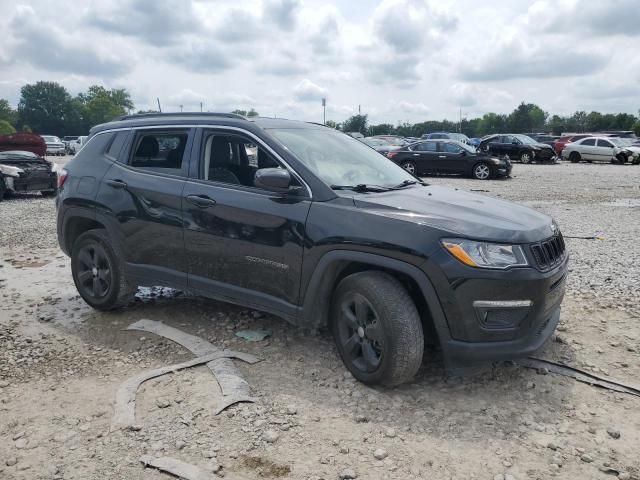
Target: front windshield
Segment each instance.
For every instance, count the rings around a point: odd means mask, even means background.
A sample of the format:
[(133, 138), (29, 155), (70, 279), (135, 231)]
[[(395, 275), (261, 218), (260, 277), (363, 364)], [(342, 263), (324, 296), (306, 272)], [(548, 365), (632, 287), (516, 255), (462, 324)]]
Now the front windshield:
[(620, 147), (629, 146), (633, 143), (632, 139), (614, 138), (610, 137), (606, 139), (616, 146)]
[(415, 181), (415, 177), (379, 153), (347, 135), (329, 129), (298, 128), (294, 129), (273, 129), (269, 132), (276, 138), (317, 176), (329, 186), (356, 185), (373, 185), (387, 187), (397, 186), (405, 181)]
[(0, 153), (0, 163), (2, 160), (23, 161), (27, 161), (37, 159), (38, 157), (37, 155), (31, 152), (27, 151), (5, 151)]
[(456, 142), (451, 142), (463, 149), (469, 153), (474, 153), (474, 155), (477, 151), (476, 148), (473, 147), (465, 143), (458, 141), (454, 141)]
[(539, 143), (535, 141), (535, 140), (528, 136), (520, 134), (516, 135), (514, 135), (521, 143), (526, 144), (536, 144)]
[(464, 134), (458, 133), (451, 133), (450, 136), (451, 138), (460, 142), (466, 143), (470, 141), (469, 137)]

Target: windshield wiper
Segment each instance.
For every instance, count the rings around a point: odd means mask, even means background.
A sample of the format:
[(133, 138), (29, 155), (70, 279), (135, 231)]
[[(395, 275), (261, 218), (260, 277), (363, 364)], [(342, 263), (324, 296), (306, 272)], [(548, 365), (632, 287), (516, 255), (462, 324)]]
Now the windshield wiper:
[(426, 183), (418, 180), (405, 180), (403, 181), (404, 182), (389, 188), (394, 190), (403, 188), (412, 185), (418, 184), (423, 185), (427, 185)]
[(357, 192), (385, 192), (391, 190), (391, 188), (376, 185), (359, 184), (355, 185), (331, 185), (330, 188), (334, 190), (351, 190)]

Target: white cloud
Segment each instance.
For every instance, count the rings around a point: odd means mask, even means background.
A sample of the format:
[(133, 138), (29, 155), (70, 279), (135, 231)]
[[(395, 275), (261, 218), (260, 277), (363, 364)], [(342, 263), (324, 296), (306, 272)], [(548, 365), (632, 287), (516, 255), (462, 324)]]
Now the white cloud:
[(303, 79), (300, 83), (296, 85), (293, 91), (295, 99), (303, 102), (320, 100), (327, 97), (327, 89), (323, 88), (307, 79)]

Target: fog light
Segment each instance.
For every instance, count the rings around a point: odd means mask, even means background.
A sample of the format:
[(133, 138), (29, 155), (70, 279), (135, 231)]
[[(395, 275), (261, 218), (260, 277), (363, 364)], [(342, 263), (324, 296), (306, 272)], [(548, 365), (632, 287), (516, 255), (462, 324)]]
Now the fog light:
[(483, 328), (496, 330), (507, 329), (514, 329), (518, 328), (527, 315), (532, 304), (531, 300), (519, 300), (517, 301), (474, 301), (473, 306), (475, 310), (478, 321)]

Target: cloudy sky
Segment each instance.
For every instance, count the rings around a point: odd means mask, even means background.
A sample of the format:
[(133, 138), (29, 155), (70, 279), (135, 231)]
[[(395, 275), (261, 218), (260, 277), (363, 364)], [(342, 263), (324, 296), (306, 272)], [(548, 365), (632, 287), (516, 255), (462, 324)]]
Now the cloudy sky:
[(510, 112), (520, 101), (533, 102), (554, 113), (568, 114), (578, 109), (635, 113), (640, 109), (640, 6), (637, 0), (439, 0), (90, 0), (83, 3), (69, 0), (0, 0), (0, 96), (16, 106), (22, 84), (43, 80), (60, 81), (73, 95), (95, 83), (129, 90), (138, 109), (152, 108), (159, 96), (164, 110), (198, 110), (202, 100), (205, 110), (220, 111), (254, 108), (262, 115), (322, 121), (321, 97), (327, 97), (327, 119), (340, 121), (362, 109), (373, 123), (457, 118), (460, 110), (469, 118), (489, 111)]

